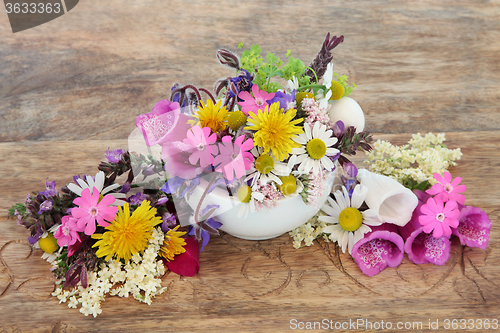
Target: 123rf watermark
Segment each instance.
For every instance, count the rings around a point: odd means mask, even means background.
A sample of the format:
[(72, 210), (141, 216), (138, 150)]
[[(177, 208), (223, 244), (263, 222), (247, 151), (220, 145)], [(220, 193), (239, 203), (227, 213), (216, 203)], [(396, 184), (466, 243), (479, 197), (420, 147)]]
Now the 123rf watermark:
[(409, 331), (412, 330), (416, 331), (427, 330), (451, 330), (455, 331), (462, 330), (466, 331), (471, 330), (499, 330), (499, 319), (446, 319), (442, 320), (436, 319), (425, 322), (421, 321), (401, 321), (395, 322), (389, 321), (358, 318), (341, 321), (337, 321), (326, 319), (319, 321), (301, 321), (294, 319), (290, 319), (290, 329), (295, 330), (340, 330), (344, 331), (355, 330), (368, 330), (372, 332), (379, 330)]

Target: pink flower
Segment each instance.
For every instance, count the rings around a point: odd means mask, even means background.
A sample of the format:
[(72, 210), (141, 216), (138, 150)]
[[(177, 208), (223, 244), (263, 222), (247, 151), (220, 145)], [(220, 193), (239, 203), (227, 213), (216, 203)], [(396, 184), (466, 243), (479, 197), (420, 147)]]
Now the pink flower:
[(436, 197), (440, 197), (443, 202), (454, 200), (463, 205), (465, 201), (465, 195), (459, 194), (466, 190), (466, 185), (459, 185), (462, 179), (461, 177), (457, 177), (452, 181), (451, 173), (445, 171), (442, 177), (439, 173), (436, 173), (432, 176), (439, 182), (435, 184), (429, 189), (425, 192), (432, 195), (436, 195)]
[(438, 197), (433, 198), (429, 198), (426, 204), (422, 205), (420, 209), (422, 215), (419, 216), (419, 223), (424, 226), (423, 230), (425, 233), (429, 233), (434, 230), (433, 235), (436, 239), (443, 235), (447, 236), (451, 236), (451, 228), (455, 228), (458, 226), (459, 222), (458, 218), (460, 214), (457, 203), (454, 201), (448, 201), (444, 204), (442, 200)]
[(234, 146), (233, 147), (231, 136), (224, 136), (222, 139), (222, 144), (219, 144), (220, 155), (216, 156), (214, 160), (214, 165), (218, 165), (215, 171), (223, 172), (225, 179), (232, 180), (236, 174), (236, 178), (240, 178), (244, 175), (246, 170), (248, 170), (252, 167), (254, 158), (252, 154), (248, 151), (254, 147), (254, 143), (252, 139), (249, 139), (244, 142), (243, 141), (246, 136), (242, 135), (235, 140)]
[(90, 190), (87, 188), (83, 190), (80, 197), (74, 199), (73, 203), (79, 206), (72, 209), (71, 212), (74, 218), (78, 219), (77, 225), (80, 230), (84, 230), (85, 235), (92, 235), (96, 229), (96, 221), (101, 226), (105, 227), (110, 225), (107, 221), (114, 221), (115, 214), (118, 210), (118, 207), (109, 207), (116, 199), (110, 195), (105, 195), (99, 202), (100, 194), (97, 188), (93, 186), (93, 191), (91, 195)]
[(238, 105), (242, 106), (242, 112), (248, 116), (249, 112), (253, 112), (257, 114), (259, 109), (263, 111), (268, 104), (266, 101), (272, 99), (275, 94), (273, 93), (268, 93), (263, 90), (259, 90), (258, 85), (254, 84), (252, 87), (253, 98), (249, 92), (245, 91), (241, 91), (238, 95), (239, 98), (244, 100), (244, 102), (237, 102)]
[(161, 145), (168, 142), (182, 140), (178, 135), (184, 135), (190, 126), (187, 122), (190, 118), (186, 115), (181, 113), (180, 107), (178, 103), (167, 100), (161, 100), (155, 105), (150, 113), (139, 115), (136, 119), (136, 125), (142, 133), (144, 137), (147, 146), (152, 146), (159, 143)]
[(470, 206), (466, 206), (461, 209), (459, 220), (459, 224), (457, 228), (453, 230), (453, 234), (459, 237), (461, 244), (471, 247), (477, 247), (482, 249), (486, 249), (488, 245), (490, 232), (491, 231), (492, 223), (486, 213), (479, 208)]
[(212, 145), (216, 142), (217, 136), (215, 132), (210, 136), (211, 130), (209, 127), (205, 127), (202, 129), (198, 126), (194, 126), (191, 130), (187, 131), (187, 138), (182, 141), (189, 146), (188, 150), (193, 152), (189, 157), (189, 161), (192, 165), (196, 165), (199, 160), (201, 168), (204, 168), (211, 164), (213, 160), (213, 156), (211, 155), (216, 155), (218, 152), (218, 148), (216, 145)]
[(57, 242), (60, 247), (74, 245), (77, 241), (81, 241), (78, 233), (84, 230), (79, 228), (77, 224), (78, 220), (69, 215), (62, 217), (62, 223), (53, 236), (57, 239)]
[(162, 145), (162, 158), (165, 163), (165, 170), (169, 175), (173, 177), (177, 176), (184, 179), (192, 179), (194, 178), (203, 172), (204, 168), (197, 166), (192, 165), (189, 161), (190, 155), (189, 146), (181, 141), (176, 141), (168, 143)]

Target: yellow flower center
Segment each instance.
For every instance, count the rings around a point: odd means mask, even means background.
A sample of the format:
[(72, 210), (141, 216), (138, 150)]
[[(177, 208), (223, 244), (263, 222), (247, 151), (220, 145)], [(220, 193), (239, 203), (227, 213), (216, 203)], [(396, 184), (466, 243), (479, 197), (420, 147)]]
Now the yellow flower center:
[(326, 145), (321, 139), (315, 138), (307, 142), (306, 149), (310, 157), (317, 160), (322, 158), (326, 153)]
[(247, 120), (247, 117), (243, 112), (239, 111), (233, 111), (229, 116), (228, 120), (228, 124), (231, 129), (235, 131), (245, 124)]
[(332, 91), (332, 95), (330, 98), (330, 100), (338, 100), (343, 97), (345, 90), (343, 86), (338, 82), (336, 81), (332, 81), (330, 90)]
[(297, 92), (295, 96), (296, 105), (299, 106), (301, 105), (303, 99), (305, 98), (309, 98), (314, 99), (314, 95), (313, 93), (303, 92)]
[(55, 238), (53, 234), (49, 232), (47, 236), (47, 237), (39, 239), (39, 243), (38, 243), (41, 249), (45, 252), (50, 254), (55, 252), (55, 251), (59, 249), (59, 247)]
[(342, 211), (339, 216), (339, 223), (341, 227), (345, 230), (350, 232), (355, 231), (361, 227), (363, 219), (361, 212), (357, 209), (353, 207), (349, 207), (342, 210)]
[(246, 203), (250, 202), (251, 198), (252, 191), (250, 186), (245, 185), (240, 187), (237, 194), (238, 198), (241, 202)]
[(267, 174), (271, 172), (274, 168), (275, 163), (272, 157), (266, 154), (262, 155), (261, 155), (256, 159), (255, 164), (255, 168), (262, 174)]
[(290, 195), (296, 192), (297, 184), (295, 177), (294, 176), (290, 174), (291, 175), (279, 177), (282, 182), (282, 185), (278, 185), (279, 190), (284, 194), (282, 195)]

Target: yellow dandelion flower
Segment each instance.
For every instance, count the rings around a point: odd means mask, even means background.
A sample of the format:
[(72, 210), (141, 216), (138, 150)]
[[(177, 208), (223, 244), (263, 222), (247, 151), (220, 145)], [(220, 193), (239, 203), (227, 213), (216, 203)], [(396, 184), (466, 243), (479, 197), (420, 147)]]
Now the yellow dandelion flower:
[(99, 247), (96, 253), (97, 257), (102, 257), (106, 256), (105, 260), (109, 260), (114, 256), (119, 260), (123, 258), (127, 263), (133, 255), (145, 250), (152, 235), (152, 231), (154, 227), (162, 222), (161, 217), (155, 216), (157, 211), (156, 208), (152, 208), (149, 201), (143, 201), (139, 207), (130, 215), (129, 203), (125, 203), (123, 207), (118, 207), (118, 211), (113, 222), (104, 229), (109, 230), (101, 234), (94, 234), (90, 237), (94, 239), (100, 239), (92, 247)]
[(228, 121), (229, 114), (225, 106), (221, 107), (222, 103), (222, 99), (214, 105), (211, 99), (208, 99), (205, 105), (201, 100), (200, 103), (202, 105), (197, 108), (199, 109), (193, 117), (197, 118), (199, 120), (196, 124), (203, 128), (204, 127), (208, 127), (215, 133), (219, 132), (226, 128)]
[(181, 238), (187, 232), (175, 231), (180, 227), (178, 226), (173, 229), (169, 230), (165, 235), (163, 244), (160, 248), (159, 255), (164, 258), (168, 261), (173, 260), (174, 256), (178, 254), (184, 253), (186, 250), (182, 247), (186, 245), (185, 239)]
[(294, 119), (296, 113), (296, 109), (291, 109), (286, 112), (282, 112), (279, 108), (279, 103), (274, 103), (270, 106), (266, 106), (264, 111), (259, 109), (257, 114), (250, 112), (248, 122), (252, 125), (244, 127), (245, 129), (257, 131), (254, 134), (254, 144), (262, 148), (264, 154), (271, 151), (276, 160), (282, 161), (287, 158), (292, 149), (300, 147), (297, 143), (292, 140), (295, 135), (303, 133), (303, 128), (296, 125), (302, 121), (302, 118)]

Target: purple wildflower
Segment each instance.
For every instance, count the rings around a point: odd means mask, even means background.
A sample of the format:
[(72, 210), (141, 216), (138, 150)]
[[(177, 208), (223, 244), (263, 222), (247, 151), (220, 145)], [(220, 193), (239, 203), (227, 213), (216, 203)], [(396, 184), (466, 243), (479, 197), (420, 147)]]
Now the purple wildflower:
[(108, 149), (106, 152), (106, 157), (110, 163), (119, 163), (123, 154), (126, 152), (121, 149), (108, 150), (110, 149), (108, 147)]
[(284, 111), (288, 111), (287, 110), (295, 107), (295, 95), (296, 91), (294, 89), (291, 95), (289, 95), (280, 91), (276, 92), (273, 98), (269, 100), (265, 101), (270, 105), (277, 102), (281, 103), (280, 104), (280, 109), (283, 109)]
[(141, 192), (138, 193), (129, 197), (127, 200), (130, 204), (131, 205), (140, 205), (143, 201), (148, 200), (149, 196)]
[[(241, 91), (250, 91), (253, 85), (252, 80), (252, 78), (249, 72), (243, 69), (241, 69), (241, 73), (236, 77), (234, 77), (230, 79), (229, 90), (229, 96), (233, 98), (238, 95)], [(242, 100), (238, 98), (238, 101), (242, 101)]]
[(38, 193), (48, 198), (57, 195), (56, 182), (54, 181), (50, 182), (47, 181), (45, 182), (46, 190), (44, 191)]
[(52, 200), (48, 199), (41, 203), (38, 213), (38, 214), (42, 214), (46, 211), (48, 211), (52, 210), (53, 206), (53, 204)]
[(191, 223), (188, 235), (195, 236), (198, 241), (202, 239), (202, 244), (201, 248), (200, 253), (203, 252), (204, 247), (207, 245), (210, 239), (210, 235), (220, 235), (217, 229), (221, 227), (222, 223), (215, 221), (211, 216), (216, 210), (220, 206), (214, 205), (209, 205), (203, 209), (202, 213), (201, 222), (196, 223), (194, 220), (194, 216), (190, 217)]
[(163, 215), (162, 221), (163, 220), (162, 225), (161, 223), (161, 228), (164, 233), (169, 232), (167, 231), (175, 227), (177, 224), (175, 215), (167, 212)]

